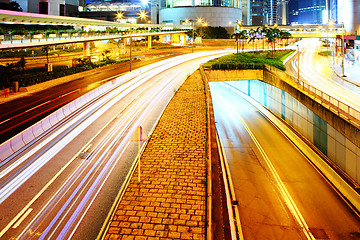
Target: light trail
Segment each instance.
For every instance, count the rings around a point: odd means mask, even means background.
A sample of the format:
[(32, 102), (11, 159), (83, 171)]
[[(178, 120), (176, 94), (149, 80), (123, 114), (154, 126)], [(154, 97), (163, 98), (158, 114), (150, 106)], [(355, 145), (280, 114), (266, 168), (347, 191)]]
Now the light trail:
[(289, 192), (286, 187), (263, 148), (246, 122), (239, 114), (230, 107), (231, 105), (226, 99), (221, 96), (215, 91), (211, 92), (213, 93), (217, 99), (218, 99), (222, 102), (224, 107), (224, 111), (228, 113), (228, 115), (238, 119), (241, 123), (249, 135), (259, 151), (261, 155), (265, 161), (276, 183), (281, 194), (283, 200), (292, 214), (294, 218), (301, 228), (304, 234), (308, 240), (315, 240), (314, 236), (311, 233), (307, 224), (295, 202), (291, 196)]
[[(300, 76), (304, 79), (311, 85), (333, 97), (338, 99), (342, 101), (348, 105), (359, 111), (360, 107), (359, 101), (360, 95), (350, 89), (346, 88), (333, 80), (328, 74), (331, 70), (328, 66), (325, 69), (326, 64), (317, 63), (313, 60), (317, 57), (315, 57), (318, 52), (317, 48), (318, 48), (321, 43), (318, 39), (302, 40), (299, 46), (305, 46), (300, 58)], [(297, 70), (297, 57), (291, 63), (293, 69)], [(318, 69), (317, 66), (321, 66), (321, 69)]]
[[(48, 202), (44, 203), (40, 211), (32, 207), (33, 203), (39, 199), (57, 180), (74, 161), (80, 152), (91, 149), (91, 142), (98, 136), (95, 136), (82, 147), (80, 151), (69, 160), (42, 189), (0, 232), (0, 238), (12, 227), (17, 227), (24, 222), (28, 225), (22, 228), (19, 238), (27, 238), (42, 231), (45, 222), (41, 221), (49, 218), (51, 212), (58, 211), (56, 216), (52, 219), (41, 238), (47, 239), (59, 236), (73, 236), (77, 228), (113, 170), (129, 143), (130, 136), (137, 126), (146, 119), (159, 102), (164, 101), (162, 96), (166, 93), (174, 93), (175, 88), (192, 72), (198, 68), (199, 64), (224, 54), (229, 51), (219, 51), (214, 53), (202, 53), (179, 57), (154, 64), (155, 67), (145, 67), (141, 74), (123, 83), (119, 86), (105, 94), (77, 114), (74, 114), (60, 125), (53, 129), (34, 144), (28, 147), (20, 157), (12, 161), (0, 171), (0, 179), (4, 179), (0, 193), (0, 204), (7, 200), (12, 194), (41, 169), (80, 134), (112, 107), (136, 89), (147, 83), (151, 85), (141, 91), (145, 94), (140, 94), (112, 118), (108, 123), (117, 120), (117, 124), (107, 132), (103, 140), (94, 146), (90, 154), (73, 171), (50, 198)], [(189, 62), (174, 70), (168, 70), (184, 62)], [(106, 127), (105, 125), (96, 135), (100, 134)], [(68, 199), (69, 189), (73, 189), (71, 193)], [(65, 206), (60, 203), (65, 200)], [(150, 84), (150, 80), (157, 82)], [(31, 218), (27, 222), (24, 218)], [(197, 60), (190, 60), (197, 57)]]

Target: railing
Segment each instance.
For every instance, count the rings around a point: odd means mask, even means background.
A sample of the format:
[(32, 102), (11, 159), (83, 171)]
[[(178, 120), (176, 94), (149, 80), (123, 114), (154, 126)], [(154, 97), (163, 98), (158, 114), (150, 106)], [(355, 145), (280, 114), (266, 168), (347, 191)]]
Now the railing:
[[(358, 127), (360, 126), (360, 111), (352, 107), (341, 100), (328, 94), (306, 82), (295, 78), (286, 73), (282, 72), (281, 74), (285, 74), (287, 76), (281, 79), (285, 81), (289, 84), (313, 99), (319, 103), (326, 108), (335, 113), (340, 117), (352, 123)], [(271, 73), (275, 73), (279, 70), (273, 68), (272, 66), (266, 65), (265, 68)], [(265, 79), (268, 74), (264, 74)]]
[[(108, 32), (103, 32), (99, 33), (93, 32), (89, 32), (85, 33), (79, 33), (75, 34), (71, 33), (59, 34), (50, 34), (47, 37), (46, 34), (28, 35), (30, 34), (18, 35), (10, 35), (8, 34), (4, 35), (0, 35), (0, 45), (3, 44), (29, 43), (54, 41), (65, 40), (71, 40), (82, 39), (95, 38), (93, 39), (100, 38), (119, 38), (130, 35), (130, 32), (118, 32), (114, 33)], [(132, 31), (131, 33), (133, 37), (138, 37), (143, 36), (147, 34), (159, 34), (159, 35), (168, 33), (177, 32), (183, 32), (186, 30), (178, 29), (172, 29), (174, 30), (154, 31), (146, 31), (142, 30), (136, 31)]]
[[(212, 64), (211, 65), (211, 69), (231, 70), (235, 69), (239, 70), (246, 69), (263, 69), (265, 68), (265, 64), (263, 63), (214, 63)], [(207, 64), (204, 64), (203, 68), (208, 69), (210, 69), (210, 66), (207, 66)]]
[[(302, 92), (306, 95), (310, 97), (314, 100), (319, 103), (324, 107), (336, 114), (340, 117), (353, 124), (358, 128), (360, 125), (360, 111), (350, 106), (344, 102), (318, 89), (305, 81), (299, 80), (284, 72), (269, 65), (265, 64), (265, 70), (264, 75), (264, 79), (272, 81), (275, 78), (279, 78), (298, 90)], [(200, 66), (200, 70), (202, 74), (208, 78), (208, 76), (204, 70), (202, 66)], [(208, 81), (212, 81), (209, 78)]]

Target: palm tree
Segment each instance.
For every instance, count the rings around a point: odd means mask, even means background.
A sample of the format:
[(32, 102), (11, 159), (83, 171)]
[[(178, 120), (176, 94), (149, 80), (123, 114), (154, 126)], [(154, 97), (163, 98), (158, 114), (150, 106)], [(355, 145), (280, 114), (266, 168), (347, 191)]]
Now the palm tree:
[[(246, 30), (241, 30), (239, 33), (239, 39), (244, 40), (248, 38), (249, 36)], [(244, 46), (245, 44), (242, 40), (241, 42), (242, 46), (242, 50), (244, 50)]]
[(268, 28), (268, 29), (265, 36), (268, 42), (273, 44), (273, 51), (275, 51), (275, 44), (276, 40), (277, 36), (276, 38), (277, 33), (276, 28)]
[(264, 34), (265, 36), (269, 28), (267, 26), (263, 26), (259, 28), (257, 29), (259, 29), (258, 32), (262, 35), (263, 43), (263, 50), (265, 50), (265, 44), (264, 46), (265, 38)]
[(255, 52), (255, 47), (256, 35), (256, 31), (255, 29), (251, 29), (249, 32), (249, 38), (248, 42), (249, 44), (252, 40), (253, 42), (253, 49)]
[(292, 37), (290, 36), (292, 36), (290, 32), (283, 30), (281, 30), (279, 36), (280, 34), (280, 39), (286, 39), (287, 41), (287, 45), (288, 43), (288, 39)]
[(240, 34), (241, 33), (235, 32), (232, 36), (233, 39), (234, 37), (236, 41), (236, 45), (237, 53), (239, 53), (238, 41)]

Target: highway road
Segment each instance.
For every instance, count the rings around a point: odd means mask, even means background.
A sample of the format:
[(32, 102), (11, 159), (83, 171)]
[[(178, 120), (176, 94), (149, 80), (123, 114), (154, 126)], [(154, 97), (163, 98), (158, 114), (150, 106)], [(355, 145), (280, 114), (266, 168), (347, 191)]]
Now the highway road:
[[(19, 132), (27, 128), (66, 104), (101, 85), (129, 71), (129, 62), (125, 62), (109, 68), (106, 70), (100, 70), (90, 75), (85, 76), (35, 93), (29, 94), (24, 97), (1, 104), (0, 121), (0, 143), (1, 143), (9, 139)], [(164, 59), (182, 54), (182, 52), (165, 52), (161, 53), (158, 53), (157, 58), (150, 54), (140, 61), (134, 61), (131, 68), (136, 69), (144, 66)]]
[(210, 87), (214, 108), (216, 127), (219, 134), (229, 167), (236, 197), (239, 203), (238, 207), (243, 235), (245, 240), (254, 239), (360, 239), (360, 222), (359, 215), (353, 211), (299, 150), (270, 122), (237, 91), (225, 83), (217, 82), (211, 82)]
[(199, 64), (224, 54), (225, 51), (196, 53), (158, 62), (152, 68), (129, 80), (123, 82), (112, 90), (102, 95), (97, 101), (93, 102), (65, 119), (21, 152), (3, 162), (0, 168), (0, 239), (95, 239), (104, 221), (134, 162), (137, 152), (137, 143), (130, 141), (135, 130), (139, 125), (143, 126), (144, 132), (149, 134), (166, 105), (178, 88), (190, 73), (198, 68)]
[[(305, 39), (298, 42), (301, 54), (300, 59), (300, 79), (305, 81), (320, 90), (338, 99), (341, 99), (345, 103), (360, 111), (360, 104), (358, 100), (360, 99), (360, 88), (357, 86), (343, 80), (336, 75), (330, 67), (328, 60), (317, 53), (321, 51), (321, 43), (319, 39)], [(294, 77), (297, 77), (298, 66), (297, 65), (297, 55), (287, 66), (287, 68)]]

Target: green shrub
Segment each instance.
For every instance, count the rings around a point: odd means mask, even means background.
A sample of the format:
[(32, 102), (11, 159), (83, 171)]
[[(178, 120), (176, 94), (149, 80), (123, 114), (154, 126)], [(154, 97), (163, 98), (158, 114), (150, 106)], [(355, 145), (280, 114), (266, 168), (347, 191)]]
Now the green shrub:
[[(0, 65), (0, 77), (3, 76), (0, 83), (0, 89), (6, 88), (10, 87), (13, 81), (18, 81), (20, 87), (24, 87), (36, 84), (50, 80), (66, 76), (85, 71), (104, 66), (124, 62), (129, 60), (129, 58), (118, 60), (107, 60), (99, 62), (92, 63), (86, 62), (85, 64), (81, 64), (77, 66), (68, 68), (68, 67), (63, 65), (61, 66), (53, 66), (53, 72), (45, 72), (44, 67), (35, 68), (29, 69), (22, 71), (13, 71), (8, 67)], [(7, 76), (6, 79), (4, 76)]]
[(205, 68), (220, 69), (264, 69), (264, 64), (268, 64), (282, 70), (286, 70), (285, 66), (283, 65), (282, 60), (284, 59), (294, 51), (290, 50), (286, 50), (284, 51), (280, 51), (272, 52), (274, 51), (250, 52), (245, 52), (243, 53), (226, 55), (222, 57), (215, 59), (211, 60), (203, 65)]

